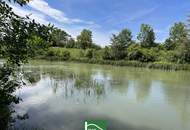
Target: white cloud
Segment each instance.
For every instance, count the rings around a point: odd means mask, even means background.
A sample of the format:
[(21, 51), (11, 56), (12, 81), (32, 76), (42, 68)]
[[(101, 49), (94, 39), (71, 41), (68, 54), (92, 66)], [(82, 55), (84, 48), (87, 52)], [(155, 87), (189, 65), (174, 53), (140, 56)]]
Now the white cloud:
[[(55, 9), (51, 7), (43, 0), (34, 0), (28, 5), (33, 9), (27, 9), (24, 7), (22, 7), (10, 4), (13, 10), (16, 14), (21, 16), (24, 17), (28, 14), (30, 18), (33, 19), (38, 22), (46, 25), (50, 23), (54, 24), (57, 27), (61, 28), (71, 35), (72, 37), (76, 38), (84, 28), (89, 29), (93, 32), (93, 41), (98, 44), (102, 46), (108, 45), (111, 34), (111, 32), (109, 33), (110, 32), (101, 31), (101, 26), (96, 24), (93, 22), (83, 20), (74, 18), (73, 19), (67, 18), (63, 12), (59, 10)], [(54, 21), (50, 21), (48, 18), (48, 16), (54, 19), (56, 20)], [(65, 23), (73, 23), (72, 25)], [(83, 23), (82, 25), (79, 23)], [(56, 21), (58, 22), (55, 22)]]
[(24, 17), (29, 15), (31, 19), (33, 19), (38, 22), (42, 24), (48, 25), (47, 24), (49, 23), (46, 18), (46, 16), (38, 12), (30, 10), (24, 9), (18, 6), (13, 5), (9, 5), (11, 6), (13, 11), (18, 15)]
[(38, 11), (39, 11), (44, 14), (62, 23), (68, 23), (66, 24), (77, 23), (89, 24), (93, 24), (95, 23), (91, 21), (87, 21), (79, 19), (73, 18), (75, 19), (69, 18), (67, 17), (65, 13), (60, 10), (56, 9), (52, 7), (46, 2), (43, 0), (32, 0), (29, 4), (30, 7)]

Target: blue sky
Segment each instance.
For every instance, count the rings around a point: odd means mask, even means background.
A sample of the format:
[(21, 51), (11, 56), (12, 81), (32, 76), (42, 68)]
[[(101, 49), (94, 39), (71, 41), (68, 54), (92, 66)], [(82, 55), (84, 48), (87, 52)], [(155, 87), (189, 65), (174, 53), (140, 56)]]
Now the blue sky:
[(190, 0), (33, 0), (25, 7), (21, 7), (17, 5), (11, 5), (14, 11), (18, 14), (22, 16), (30, 14), (32, 15), (30, 17), (34, 19), (38, 22), (45, 24), (51, 23), (56, 26), (65, 30), (74, 37), (75, 37), (79, 34), (81, 30), (85, 28), (93, 30), (93, 40), (98, 44), (103, 46), (109, 44), (109, 40), (112, 34), (117, 33), (124, 28), (128, 28), (132, 31), (133, 37), (135, 40), (141, 24), (144, 23), (149, 24), (153, 27), (156, 34), (156, 41), (164, 41), (165, 38), (168, 37), (169, 29), (175, 22), (186, 22), (187, 17), (190, 13)]

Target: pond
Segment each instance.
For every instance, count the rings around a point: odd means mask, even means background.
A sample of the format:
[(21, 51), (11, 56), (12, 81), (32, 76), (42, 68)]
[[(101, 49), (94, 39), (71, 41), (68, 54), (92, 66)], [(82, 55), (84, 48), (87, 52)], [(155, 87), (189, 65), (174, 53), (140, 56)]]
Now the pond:
[(190, 72), (178, 71), (164, 71), (139, 68), (119, 67), (99, 65), (57, 62), (37, 61), (33, 61), (24, 67), (26, 73), (25, 75), (28, 82), (26, 87), (21, 88), (15, 93), (21, 97), (23, 101), (19, 104), (14, 106), (18, 114), (23, 114), (28, 113), (29, 118), (21, 121), (17, 120), (14, 127), (19, 128), (27, 127), (35, 128), (40, 128), (46, 130), (84, 130), (84, 121), (89, 119), (92, 120), (105, 120), (107, 123), (108, 130), (190, 130)]

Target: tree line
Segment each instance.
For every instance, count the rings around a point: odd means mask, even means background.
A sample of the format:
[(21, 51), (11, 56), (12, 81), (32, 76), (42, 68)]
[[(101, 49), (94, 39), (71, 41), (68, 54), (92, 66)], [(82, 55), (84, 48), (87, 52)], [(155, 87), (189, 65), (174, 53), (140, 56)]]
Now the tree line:
[(60, 29), (54, 28), (56, 29), (52, 32), (53, 38), (53, 43), (49, 46), (56, 47), (74, 48), (83, 49), (92, 49), (97, 50), (101, 49), (103, 50), (102, 59), (105, 60), (135, 60), (143, 62), (149, 62), (162, 61), (178, 63), (190, 63), (190, 43), (188, 26), (183, 23), (184, 22), (178, 22), (180, 23), (175, 23), (170, 29), (169, 33), (169, 37), (162, 43), (156, 43), (155, 40), (155, 34), (154, 30), (150, 25), (146, 24), (142, 24), (140, 28), (140, 30), (137, 36), (137, 41), (133, 40), (132, 31), (127, 28), (126, 28), (122, 30), (117, 34), (112, 34), (110, 45), (106, 46), (107, 47), (102, 48), (94, 43), (93, 44), (92, 37), (92, 31), (86, 29), (82, 30), (81, 35), (77, 36), (76, 40), (74, 39), (64, 31)]

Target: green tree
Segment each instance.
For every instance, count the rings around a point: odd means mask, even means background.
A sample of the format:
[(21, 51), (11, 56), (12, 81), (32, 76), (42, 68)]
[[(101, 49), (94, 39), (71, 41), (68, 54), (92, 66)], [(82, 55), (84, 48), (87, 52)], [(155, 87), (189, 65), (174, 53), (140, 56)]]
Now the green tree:
[(177, 23), (176, 23), (171, 27), (170, 32), (169, 39), (171, 40), (167, 41), (166, 40), (165, 46), (166, 50), (168, 48), (170, 50), (176, 50), (177, 54), (177, 56), (178, 60), (177, 58), (178, 63), (190, 63), (190, 40), (188, 36), (188, 29), (186, 25), (184, 23), (181, 22)]
[(66, 47), (68, 43), (70, 36), (71, 35), (69, 35), (64, 31), (60, 29), (56, 28), (54, 28), (51, 35), (52, 35), (52, 46), (57, 47)]
[(106, 46), (105, 47), (103, 50), (103, 53), (102, 58), (105, 60), (111, 60), (112, 58), (111, 51), (110, 47)]
[(165, 40), (164, 44), (164, 48), (167, 50), (174, 50), (176, 48), (176, 44), (169, 38)]
[[(26, 18), (20, 17), (14, 13), (7, 3), (4, 1), (0, 1), (0, 47), (2, 55), (7, 61), (5, 64), (0, 66), (0, 125), (1, 129), (7, 129), (10, 120), (11, 115), (11, 111), (9, 105), (12, 103), (19, 103), (20, 98), (13, 94), (17, 88), (22, 87), (23, 83), (22, 79), (18, 73), (20, 73), (20, 69), (19, 69), (22, 64), (27, 61), (28, 57), (30, 57), (32, 52), (33, 53), (35, 49), (31, 49), (31, 48), (35, 48), (35, 44), (40, 45), (44, 45), (45, 41), (49, 42), (50, 38), (49, 34), (52, 27), (38, 24), (33, 20), (30, 20), (27, 16)], [(16, 2), (22, 5), (26, 4), (28, 0), (8, 0), (11, 2)], [(34, 41), (39, 42), (31, 45), (31, 41)]]
[(186, 39), (188, 35), (188, 31), (186, 25), (184, 23), (180, 22), (179, 23), (175, 23), (173, 27), (171, 27), (169, 37), (171, 41), (171, 42), (173, 45), (171, 46), (177, 46)]
[(179, 48), (178, 51), (179, 49), (178, 54), (179, 52), (178, 61), (180, 63), (190, 63), (190, 41), (188, 38), (184, 39), (183, 38), (183, 42), (182, 40), (179, 46)]
[(130, 30), (129, 29), (125, 29), (123, 30), (117, 35), (113, 35), (113, 37), (111, 39), (111, 43), (112, 55), (115, 60), (119, 60), (125, 58), (127, 54), (126, 53), (126, 49), (128, 46), (129, 45), (132, 43), (132, 35)]
[(156, 44), (154, 42), (155, 38), (155, 34), (153, 29), (150, 25), (146, 24), (142, 24), (140, 29), (140, 33), (138, 34), (137, 39), (139, 40), (142, 47), (152, 47)]
[(86, 52), (85, 56), (90, 59), (92, 59), (94, 56), (95, 50), (93, 49), (87, 49)]
[(93, 44), (92, 39), (92, 32), (90, 30), (84, 29), (78, 37), (77, 35), (77, 44), (78, 48), (84, 49), (91, 48), (92, 44)]
[(69, 38), (69, 39), (65, 47), (68, 48), (75, 48), (76, 47), (76, 43), (74, 39), (73, 38)]
[(70, 59), (70, 52), (66, 50), (67, 51), (64, 51), (62, 55), (62, 59), (65, 60), (65, 61)]

